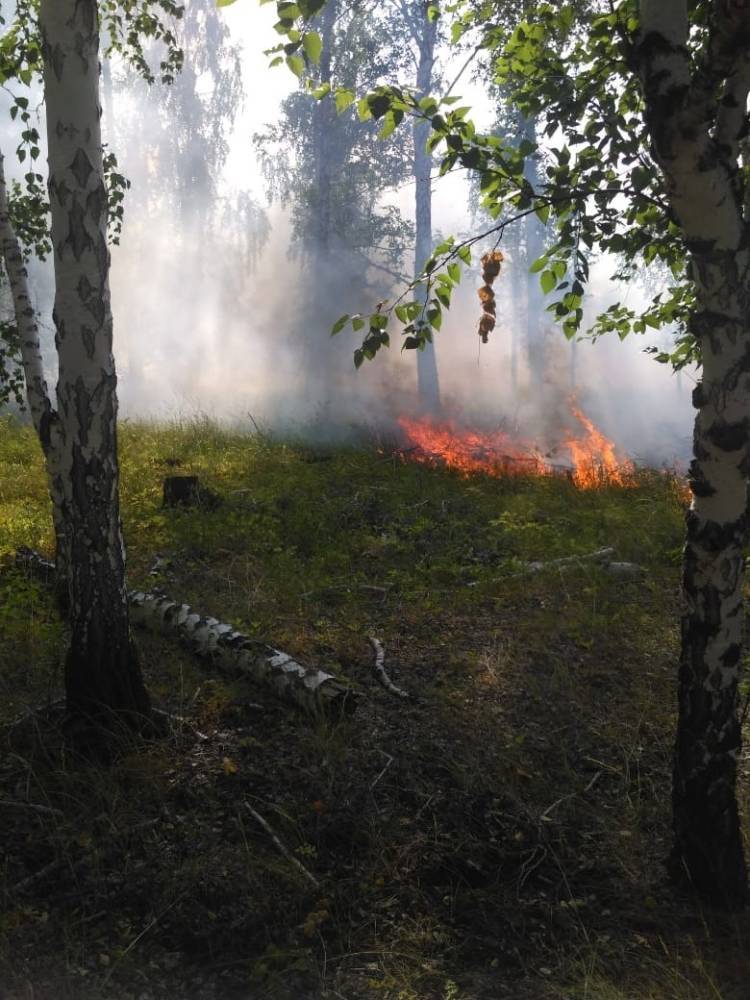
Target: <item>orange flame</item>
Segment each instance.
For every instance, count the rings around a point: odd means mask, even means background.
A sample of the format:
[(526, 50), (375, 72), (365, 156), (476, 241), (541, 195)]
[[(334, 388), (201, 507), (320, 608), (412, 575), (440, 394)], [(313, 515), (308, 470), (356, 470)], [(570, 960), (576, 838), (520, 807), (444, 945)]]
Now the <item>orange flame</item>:
[(569, 405), (573, 415), (583, 427), (585, 432), (584, 436), (575, 437), (570, 431), (566, 432), (565, 443), (569, 451), (573, 465), (573, 480), (579, 488), (588, 489), (607, 484), (625, 486), (632, 484), (635, 469), (632, 461), (619, 455), (613, 442), (601, 433), (592, 422), (575, 404), (575, 400), (570, 400)]
[(601, 433), (571, 399), (569, 404), (572, 415), (582, 428), (582, 432), (575, 434), (570, 430), (564, 431), (560, 447), (568, 453), (570, 465), (552, 463), (536, 445), (501, 430), (483, 432), (461, 428), (454, 421), (435, 422), (428, 418), (418, 420), (401, 417), (398, 422), (409, 444), (402, 451), (403, 456), (419, 462), (454, 469), (464, 476), (481, 473), (492, 476), (568, 474), (577, 487), (589, 489), (611, 484), (625, 486), (633, 482), (634, 466), (630, 460), (619, 454), (614, 443)]

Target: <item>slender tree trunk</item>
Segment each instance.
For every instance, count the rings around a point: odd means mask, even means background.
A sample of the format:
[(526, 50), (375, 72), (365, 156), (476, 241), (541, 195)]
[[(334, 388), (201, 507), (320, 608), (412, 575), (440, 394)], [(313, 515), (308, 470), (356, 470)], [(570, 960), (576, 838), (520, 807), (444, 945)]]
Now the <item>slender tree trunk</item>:
[(710, 900), (729, 907), (747, 900), (747, 877), (736, 797), (737, 763), (742, 743), (737, 704), (742, 648), (744, 547), (747, 531), (747, 480), (750, 464), (750, 228), (744, 218), (744, 182), (738, 164), (750, 79), (747, 57), (747, 7), (741, 2), (716, 5), (711, 26), (710, 58), (697, 73), (688, 50), (688, 20), (686, 3), (641, 0), (641, 36), (630, 54), (643, 84), (647, 121), (655, 156), (664, 174), (670, 204), (684, 235), (697, 300), (691, 326), (702, 352), (702, 379), (692, 397), (697, 411), (690, 479), (693, 498), (688, 516), (683, 573), (685, 612), (683, 619), (673, 786), (674, 843), (671, 859), (672, 873)]
[[(336, 113), (333, 97), (329, 95), (316, 103), (313, 114), (315, 125), (315, 164), (313, 218), (313, 237), (314, 251), (326, 259), (330, 253), (331, 235), (332, 180), (331, 174), (333, 135), (336, 125)], [(338, 0), (327, 0), (320, 17), (319, 30), (322, 43), (322, 51), (319, 70), (320, 84), (331, 83), (334, 39), (334, 27), (338, 12)]]
[[(416, 233), (414, 271), (415, 278), (424, 272), (424, 266), (432, 251), (432, 158), (425, 145), (430, 132), (430, 124), (416, 119), (413, 131), (415, 194), (415, 225)], [(436, 415), (440, 410), (440, 393), (435, 345), (431, 340), (417, 354), (418, 395), (422, 409)], [(427, 4), (421, 4), (418, 38), (419, 49), (416, 88), (419, 97), (426, 95), (431, 89), (434, 64), (437, 29), (437, 22), (427, 19)], [(416, 298), (425, 303), (427, 295), (426, 284), (421, 284), (416, 291)]]
[(52, 407), (43, 368), (43, 360), (36, 316), (29, 293), (27, 272), (19, 243), (10, 218), (4, 167), (4, 157), (0, 151), (0, 242), (13, 300), (15, 317), (18, 330), (29, 411), (44, 454), (56, 541), (56, 590), (61, 606), (67, 607), (67, 573), (68, 561), (66, 549), (64, 499), (59, 464), (59, 423), (57, 414)]
[(119, 720), (137, 727), (150, 710), (129, 629), (124, 550), (119, 515), (116, 425), (117, 407), (108, 271), (107, 198), (103, 174), (100, 123), (98, 25), (96, 0), (42, 0), (40, 9), (48, 144), (51, 228), (56, 284), (54, 314), (58, 352), (59, 474), (64, 495), (65, 525), (69, 561), (70, 645), (66, 659), (65, 678), (68, 709), (82, 743), (95, 742)]
[(519, 332), (521, 328), (524, 316), (522, 304), (524, 300), (528, 275), (524, 273), (522, 260), (523, 256), (519, 240), (515, 246), (510, 268), (511, 308), (509, 312), (511, 319), (510, 346), (510, 369), (511, 397), (515, 401), (518, 395), (518, 352)]
[[(544, 348), (543, 339), (544, 297), (536, 274), (527, 273), (526, 290), (527, 307), (526, 320), (526, 351), (531, 385), (538, 386), (544, 379)], [(545, 227), (533, 213), (525, 217), (524, 223), (528, 268), (544, 253)], [(534, 190), (538, 191), (541, 185), (538, 156), (534, 154), (525, 160), (524, 175)], [(531, 142), (537, 143), (536, 118), (521, 118), (521, 137)]]
[(703, 376), (692, 398), (698, 411), (694, 431), (694, 457), (689, 473), (694, 498), (686, 519), (687, 534), (682, 579), (687, 608), (683, 617), (673, 789), (674, 843), (671, 868), (678, 878), (687, 877), (702, 894), (722, 902), (740, 901), (746, 897), (747, 879), (736, 797), (737, 762), (742, 744), (737, 702), (744, 613), (742, 595), (747, 519), (748, 436), (750, 432), (750, 397), (746, 386), (739, 387), (738, 376), (750, 363), (749, 254), (718, 251), (692, 263), (704, 279), (698, 281), (698, 310), (694, 319), (696, 329), (702, 327)]
[[(309, 203), (310, 223), (306, 238), (309, 263), (305, 272), (309, 285), (305, 298), (308, 303), (306, 311), (319, 318), (309, 325), (302, 346), (302, 365), (304, 372), (303, 397), (308, 408), (315, 413), (316, 419), (325, 422), (329, 417), (336, 376), (342, 364), (351, 365), (350, 357), (345, 358), (340, 350), (332, 350), (327, 318), (331, 308), (332, 283), (341, 266), (340, 252), (333, 244), (333, 175), (335, 154), (339, 143), (341, 127), (337, 118), (334, 97), (330, 94), (315, 103), (312, 113), (314, 130), (313, 172)], [(335, 50), (339, 41), (336, 36), (335, 27), (339, 12), (339, 0), (328, 0), (316, 21), (316, 28), (321, 38), (322, 48), (318, 76), (321, 83), (331, 83)]]

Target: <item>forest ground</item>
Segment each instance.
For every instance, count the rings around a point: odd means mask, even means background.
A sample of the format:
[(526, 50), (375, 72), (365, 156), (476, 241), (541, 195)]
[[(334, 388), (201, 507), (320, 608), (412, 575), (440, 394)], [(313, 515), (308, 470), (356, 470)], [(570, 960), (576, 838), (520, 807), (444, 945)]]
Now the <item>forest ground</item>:
[[(7, 419), (0, 423), (0, 761), (0, 996), (5, 1000), (502, 1000), (747, 1000), (750, 977), (750, 920), (711, 912), (676, 893), (665, 880), (684, 490), (674, 476), (644, 470), (633, 487), (579, 491), (564, 478), (469, 478), (403, 461), (372, 438), (353, 448), (319, 448), (223, 430), (208, 420), (121, 426), (123, 516), (132, 587), (157, 588), (313, 664), (341, 674), (362, 696), (354, 717), (343, 721), (312, 720), (244, 682), (223, 678), (166, 638), (138, 635), (146, 677), (156, 703), (194, 726), (152, 744), (128, 746), (108, 770), (77, 763), (61, 750), (58, 712), (44, 709), (15, 727), (11, 720), (60, 698), (64, 631), (48, 591), (13, 565), (18, 545), (51, 552), (51, 530), (42, 466), (32, 432)], [(161, 507), (163, 476), (195, 473), (222, 501), (215, 509), (172, 510)], [(524, 573), (524, 562), (588, 553), (605, 545), (644, 568), (641, 577), (617, 578), (592, 562)], [(390, 677), (416, 697), (399, 701), (374, 682), (369, 634), (383, 640)], [(243, 803), (250, 804), (318, 883), (318, 889), (277, 848)], [(748, 809), (748, 754), (740, 776), (743, 810)]]

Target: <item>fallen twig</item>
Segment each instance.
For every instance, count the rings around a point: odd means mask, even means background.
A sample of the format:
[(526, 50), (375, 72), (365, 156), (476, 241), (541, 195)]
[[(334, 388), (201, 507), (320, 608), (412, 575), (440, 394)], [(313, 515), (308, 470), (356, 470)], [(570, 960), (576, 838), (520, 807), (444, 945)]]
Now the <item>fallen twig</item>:
[(368, 636), (368, 639), (373, 648), (375, 655), (375, 660), (373, 666), (373, 672), (378, 682), (391, 694), (397, 697), (408, 699), (411, 697), (409, 693), (393, 684), (384, 667), (385, 652), (382, 643), (374, 637)]
[(197, 741), (203, 742), (208, 740), (209, 736), (194, 728), (189, 721), (182, 716), (174, 714), (162, 709), (152, 707), (152, 712), (156, 715), (174, 724), (181, 729), (185, 731)]
[(320, 883), (290, 851), (281, 841), (267, 822), (246, 800), (243, 804), (253, 817), (257, 821), (271, 838), (274, 844), (282, 855), (301, 872), (304, 876), (316, 889), (320, 889)]
[[(42, 881), (49, 875), (68, 864), (73, 875), (86, 866), (91, 855), (87, 853), (72, 864), (68, 858), (57, 858), (50, 862), (41, 869), (19, 881), (10, 889), (10, 893), (21, 892)], [(146, 820), (124, 830), (115, 829), (118, 839), (138, 833), (155, 826), (162, 820), (161, 816)], [(102, 849), (103, 856), (109, 855), (116, 849), (116, 845), (110, 844)]]
[(64, 815), (63, 811), (56, 808), (29, 802), (18, 801), (10, 799), (0, 799), (0, 807), (7, 807), (25, 809), (31, 810), (43, 815), (63, 817)]
[(384, 775), (393, 762), (394, 758), (389, 754), (384, 751), (378, 751), (388, 758), (387, 762), (380, 772), (370, 785), (370, 791), (372, 791), (377, 784)]
[(11, 888), (10, 892), (13, 893), (25, 890), (55, 871), (64, 865), (64, 859), (56, 859), (46, 864), (43, 868), (19, 881)]

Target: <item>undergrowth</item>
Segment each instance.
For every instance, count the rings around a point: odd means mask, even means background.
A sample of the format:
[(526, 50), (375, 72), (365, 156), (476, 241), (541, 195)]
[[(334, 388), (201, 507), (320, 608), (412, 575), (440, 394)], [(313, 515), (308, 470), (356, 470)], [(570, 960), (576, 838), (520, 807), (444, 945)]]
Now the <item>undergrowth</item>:
[[(33, 433), (6, 420), (0, 422), (0, 712), (6, 750), (0, 765), (0, 821), (4, 858), (0, 884), (0, 982), (13, 1000), (167, 1000), (342, 997), (348, 1000), (739, 1000), (746, 997), (750, 970), (747, 917), (721, 918), (674, 894), (662, 869), (669, 842), (669, 780), (677, 642), (679, 555), (682, 536), (682, 488), (673, 476), (642, 470), (635, 487), (581, 492), (563, 478), (469, 478), (403, 461), (385, 448), (325, 448), (227, 430), (207, 420), (121, 425), (122, 509), (132, 587), (158, 589), (348, 681), (363, 695), (355, 717), (338, 723), (310, 720), (252, 687), (214, 674), (166, 638), (139, 636), (148, 683), (157, 705), (187, 721), (158, 743), (127, 746), (108, 770), (96, 770), (67, 757), (59, 731), (63, 629), (48, 593), (13, 565), (20, 544), (53, 553), (44, 475)], [(194, 474), (219, 503), (182, 511), (161, 507), (163, 478)], [(592, 561), (528, 572), (527, 563), (590, 553), (605, 545), (642, 572), (618, 577)], [(381, 638), (392, 678), (416, 697), (397, 701), (372, 680), (370, 634)], [(281, 853), (252, 810), (263, 818), (308, 875)], [(746, 802), (748, 769), (743, 761), (740, 792)], [(48, 708), (12, 721), (39, 704)]]

